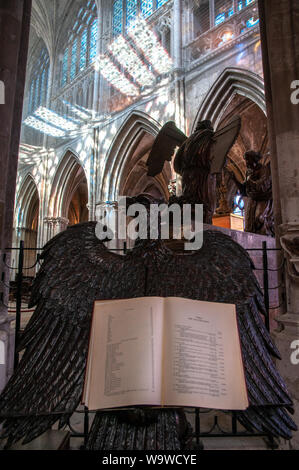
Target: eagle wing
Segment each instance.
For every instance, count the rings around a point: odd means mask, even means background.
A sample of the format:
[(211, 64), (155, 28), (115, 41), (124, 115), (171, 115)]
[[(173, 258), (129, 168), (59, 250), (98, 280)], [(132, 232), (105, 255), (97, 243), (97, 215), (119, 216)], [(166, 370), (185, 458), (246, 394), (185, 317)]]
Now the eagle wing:
[(230, 237), (217, 230), (206, 230), (204, 234), (204, 242), (201, 249), (191, 254), (179, 254), (171, 253), (160, 265), (153, 264), (149, 276), (150, 280), (147, 295), (184, 297), (206, 301), (230, 303), (236, 305), (238, 324), (240, 333), (241, 345), (248, 395), (250, 405), (248, 409), (237, 413), (238, 420), (250, 431), (254, 429), (275, 436), (281, 436), (287, 439), (291, 438), (291, 431), (297, 429), (295, 424), (287, 412), (292, 412), (292, 400), (276, 367), (273, 358), (280, 359), (280, 355), (270, 335), (265, 326), (262, 316), (265, 312), (263, 295), (254, 272), (254, 266), (246, 251)]
[[(20, 340), (19, 351), (24, 351), (20, 363), (0, 397), (0, 420), (4, 421), (4, 437), (8, 438), (8, 447), (18, 440), (25, 438), (24, 443), (28, 442), (41, 434), (57, 421), (63, 426), (79, 404), (82, 394), (89, 339), (89, 335), (94, 299), (114, 298), (117, 292), (129, 297), (143, 295), (144, 269), (138, 260), (134, 263), (134, 271), (130, 267), (130, 258), (126, 259), (120, 255), (108, 251), (104, 245), (95, 235), (95, 223), (91, 222), (74, 226), (59, 234), (46, 245), (42, 255), (43, 263), (34, 282), (30, 306), (37, 306)], [(131, 290), (125, 277), (132, 282)], [(123, 283), (128, 285), (127, 289), (123, 289)], [(141, 272), (137, 271), (140, 265)]]
[(180, 145), (187, 140), (187, 136), (177, 128), (174, 122), (169, 121), (162, 127), (155, 140), (149, 156), (147, 160), (148, 171), (147, 175), (153, 177), (162, 172), (165, 161), (171, 161), (171, 158), (173, 155), (176, 147)]
[[(264, 312), (263, 296), (253, 270), (253, 265), (246, 251), (229, 237), (217, 231), (204, 231), (204, 246), (196, 252), (181, 254), (169, 250), (163, 241), (141, 242), (133, 252), (123, 257), (109, 252), (95, 236), (95, 223), (88, 223), (72, 227), (60, 234), (46, 245), (43, 255), (44, 261), (34, 284), (31, 305), (38, 305), (22, 337), (19, 348), (25, 351), (20, 364), (0, 398), (0, 419), (8, 418), (5, 424), (5, 434), (8, 438), (8, 445), (23, 438), (25, 443), (40, 435), (59, 419), (62, 426), (80, 403), (83, 388), (93, 303), (94, 299), (152, 296), (175, 296), (208, 301), (232, 303), (236, 304), (245, 374), (250, 405), (246, 411), (237, 412), (238, 419), (249, 430), (255, 429), (276, 436), (281, 436), (288, 439), (296, 426), (288, 413), (292, 408), (292, 402), (284, 383), (275, 366), (273, 357), (279, 358), (279, 353), (265, 326), (261, 316)], [(99, 412), (90, 433), (90, 443), (96, 443), (96, 448), (105, 448), (107, 441), (113, 447), (121, 433), (122, 440), (132, 432), (131, 425), (120, 424), (112, 412), (108, 427), (103, 425), (102, 416)]]

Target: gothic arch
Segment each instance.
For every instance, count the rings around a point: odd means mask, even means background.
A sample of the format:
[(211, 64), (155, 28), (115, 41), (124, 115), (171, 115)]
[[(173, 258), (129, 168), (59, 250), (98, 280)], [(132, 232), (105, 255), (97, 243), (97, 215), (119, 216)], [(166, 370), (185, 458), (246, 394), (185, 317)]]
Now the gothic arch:
[(156, 136), (161, 128), (160, 124), (148, 115), (139, 111), (135, 111), (131, 113), (123, 124), (114, 138), (109, 150), (104, 169), (101, 192), (100, 197), (101, 201), (109, 200), (115, 201), (119, 195), (133, 195), (143, 192), (150, 192), (154, 195), (167, 197), (167, 191), (168, 183), (171, 178), (170, 164), (165, 165), (163, 173), (154, 178), (146, 176), (147, 168), (145, 162)]
[(82, 207), (76, 217), (73, 217), (75, 223), (88, 220), (88, 211), (84, 211), (85, 208), (88, 201), (88, 192), (86, 174), (77, 156), (72, 151), (68, 150), (60, 162), (53, 180), (49, 206), (50, 216), (57, 218), (62, 218), (69, 222), (70, 216), (69, 218), (72, 203), (74, 196), (79, 190), (83, 198), (82, 203)]
[(226, 68), (218, 78), (207, 94), (198, 111), (194, 122), (192, 130), (196, 128), (196, 123), (200, 120), (211, 120), (215, 128), (217, 128), (224, 114), (226, 109), (236, 94), (246, 97), (255, 103), (263, 112), (266, 116), (266, 107), (264, 91), (264, 83), (262, 78), (256, 74), (247, 70), (236, 68)]
[[(16, 212), (17, 216), (16, 223), (16, 228), (20, 227), (29, 228), (32, 226), (33, 221), (36, 216), (38, 217), (39, 197), (37, 186), (32, 175), (28, 173), (24, 179), (17, 196), (16, 201)], [(37, 224), (34, 229), (37, 230)]]
[(220, 75), (207, 94), (197, 114), (193, 127), (194, 129), (198, 121), (209, 119), (216, 129), (226, 124), (234, 114), (240, 115), (242, 120), (241, 130), (236, 142), (230, 151), (227, 158), (227, 163), (224, 173), (225, 182), (227, 189), (227, 198), (230, 206), (237, 190), (237, 188), (229, 172), (233, 172), (235, 176), (240, 182), (244, 181), (246, 170), (246, 166), (244, 158), (244, 153), (248, 150), (260, 151), (267, 159), (268, 147), (268, 138), (266, 109), (263, 80), (257, 75), (247, 70), (234, 68), (228, 68)]
[[(37, 186), (32, 175), (28, 173), (25, 177), (18, 193), (16, 200), (16, 221), (14, 239), (15, 246), (19, 246), (20, 240), (24, 241), (25, 248), (37, 248), (37, 240), (39, 220), (39, 210), (40, 200)], [(36, 253), (35, 251), (26, 250), (24, 254), (24, 267), (28, 268), (35, 265)], [(26, 276), (35, 276), (35, 268), (30, 269), (26, 269)], [(16, 253), (12, 254), (14, 258), (13, 263), (15, 266), (17, 262)]]

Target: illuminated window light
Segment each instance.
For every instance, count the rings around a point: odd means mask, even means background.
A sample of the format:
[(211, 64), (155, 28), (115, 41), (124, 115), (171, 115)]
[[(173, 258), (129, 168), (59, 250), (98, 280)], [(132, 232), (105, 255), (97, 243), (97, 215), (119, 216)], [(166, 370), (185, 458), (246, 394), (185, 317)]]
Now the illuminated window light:
[(109, 47), (109, 49), (115, 57), (120, 64), (127, 69), (127, 70), (140, 86), (150, 86), (155, 81), (155, 77), (152, 72), (150, 72), (142, 61), (138, 56), (134, 50), (123, 37), (124, 36), (119, 36)]
[(240, 12), (243, 8), (243, 1), (239, 1), (238, 5), (238, 9)]
[(246, 0), (246, 6), (247, 6), (254, 2), (254, 0)]
[(157, 0), (157, 8), (159, 8), (165, 3), (167, 3), (165, 2), (169, 0)]
[(65, 132), (50, 125), (33, 116), (29, 116), (24, 122), (24, 124), (30, 127), (47, 135), (55, 137), (63, 137), (65, 136)]
[(68, 76), (68, 52), (69, 52), (68, 48), (67, 48), (64, 53), (63, 58), (62, 75), (62, 86), (66, 85)]
[(69, 119), (64, 118), (58, 114), (44, 107), (39, 107), (34, 114), (36, 116), (42, 119), (48, 123), (65, 130), (68, 131), (74, 130), (78, 128), (78, 125), (74, 123)]
[(96, 63), (96, 67), (107, 80), (110, 83), (122, 93), (129, 96), (139, 96), (139, 89), (124, 76), (120, 71), (107, 56), (103, 56), (103, 55), (98, 58)]
[(259, 23), (259, 17), (258, 19), (254, 19), (253, 17), (251, 18), (246, 22), (246, 26), (249, 28), (253, 27), (254, 26)]
[(225, 13), (220, 13), (222, 14), (217, 15), (215, 19), (215, 24), (216, 26), (220, 24), (225, 21)]
[(95, 18), (92, 23), (91, 27), (90, 36), (90, 43), (89, 62), (91, 63), (95, 60), (97, 49), (98, 29), (98, 20)]
[(123, 7), (122, 0), (114, 0), (113, 5), (113, 36), (117, 36), (118, 34), (122, 33), (123, 13)]
[(156, 71), (160, 74), (168, 73), (171, 71), (173, 64), (172, 60), (167, 52), (162, 46), (156, 36), (153, 32), (148, 26), (146, 21), (142, 17), (138, 17), (131, 25), (128, 31), (129, 34), (134, 41), (137, 47), (141, 49), (147, 59)]
[(132, 22), (135, 18), (137, 14), (137, 0), (127, 0), (126, 3), (126, 26), (129, 27)]
[(153, 13), (154, 7), (154, 0), (143, 0), (141, 3), (141, 11), (144, 18), (148, 17), (149, 16)]
[(87, 60), (87, 29), (85, 29), (81, 37), (81, 45), (80, 52), (79, 67), (80, 71), (84, 70), (86, 66)]
[(234, 14), (234, 10), (232, 7), (228, 12), (228, 17), (230, 17)]
[(231, 32), (226, 32), (222, 35), (221, 40), (222, 38), (222, 42), (227, 42), (231, 40), (234, 36), (235, 35)]

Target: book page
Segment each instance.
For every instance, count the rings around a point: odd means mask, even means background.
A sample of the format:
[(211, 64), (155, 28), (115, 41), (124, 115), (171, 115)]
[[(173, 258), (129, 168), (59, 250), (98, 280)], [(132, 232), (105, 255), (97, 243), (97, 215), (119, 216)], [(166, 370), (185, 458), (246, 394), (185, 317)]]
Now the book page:
[(163, 380), (164, 391), (163, 400), (164, 405), (190, 406), (232, 410), (237, 409), (245, 409), (249, 406), (242, 360), (236, 314), (234, 305), (220, 303), (204, 302), (178, 298), (167, 298), (165, 304), (165, 328)]
[(85, 387), (88, 392), (84, 402), (91, 410), (114, 407), (121, 407), (135, 405), (161, 405), (161, 364), (163, 317), (163, 299), (153, 297), (143, 298), (118, 300), (112, 301), (96, 301), (94, 306), (93, 329), (90, 346), (91, 347), (89, 364), (86, 379), (89, 384)]

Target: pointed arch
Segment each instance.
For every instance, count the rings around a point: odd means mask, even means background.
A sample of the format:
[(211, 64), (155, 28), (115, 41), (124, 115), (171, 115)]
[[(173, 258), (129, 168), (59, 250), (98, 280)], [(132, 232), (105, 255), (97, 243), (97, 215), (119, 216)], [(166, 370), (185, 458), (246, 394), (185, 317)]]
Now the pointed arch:
[(110, 147), (105, 164), (100, 197), (100, 201), (110, 200), (115, 201), (119, 195), (133, 195), (148, 190), (167, 197), (167, 188), (171, 175), (170, 165), (167, 163), (164, 168), (163, 173), (154, 178), (146, 176), (147, 168), (145, 163), (148, 154), (153, 144), (155, 137), (161, 128), (160, 124), (148, 115), (140, 111), (133, 111), (127, 118), (114, 138)]
[[(16, 228), (21, 227), (30, 229), (32, 225), (35, 218), (38, 217), (39, 199), (39, 195), (37, 186), (33, 177), (29, 172), (25, 177), (16, 198)], [(35, 225), (34, 229), (37, 230), (37, 225)]]
[[(86, 205), (88, 201), (88, 196), (87, 181), (85, 172), (77, 156), (70, 150), (68, 150), (60, 162), (53, 180), (51, 191), (49, 207), (50, 217), (61, 218), (69, 220), (69, 213), (72, 201), (72, 199), (80, 187), (84, 186), (84, 203), (86, 198)], [(82, 221), (76, 218), (80, 219), (80, 213), (77, 218), (73, 217), (75, 223)], [(86, 214), (85, 212), (84, 218), (86, 218)]]
[(239, 136), (227, 156), (227, 162), (224, 172), (225, 183), (227, 190), (227, 199), (229, 207), (232, 207), (233, 202), (238, 189), (236, 184), (231, 175), (233, 172), (235, 177), (240, 183), (244, 181), (246, 173), (246, 164), (244, 158), (245, 152), (249, 150), (260, 152), (266, 157), (269, 150), (268, 131), (263, 79), (255, 73), (247, 70), (235, 68), (226, 68), (218, 78), (208, 92), (199, 109), (193, 124), (193, 131), (200, 120), (210, 120), (215, 129), (223, 126), (228, 123), (232, 116), (238, 114), (241, 118), (242, 122)]
[(203, 120), (210, 120), (216, 129), (221, 121), (226, 109), (236, 94), (246, 97), (255, 103), (264, 113), (266, 116), (266, 107), (264, 89), (264, 83), (262, 78), (256, 74), (248, 70), (236, 68), (226, 68), (218, 78), (207, 94), (200, 107), (197, 113), (195, 120), (192, 129), (193, 132), (198, 121)]
[[(35, 268), (34, 266), (36, 258), (36, 253), (34, 250), (37, 246), (37, 242), (39, 221), (39, 213), (40, 199), (37, 185), (32, 175), (29, 172), (25, 177), (16, 198), (16, 216), (14, 240), (14, 243), (17, 247), (22, 239), (24, 242), (25, 248), (32, 248), (33, 250), (26, 250), (24, 254), (24, 268), (26, 268), (26, 276), (35, 276)], [(13, 265), (17, 265), (17, 254), (13, 253)], [(28, 270), (32, 266), (34, 267)]]

